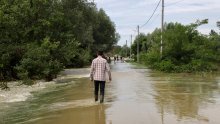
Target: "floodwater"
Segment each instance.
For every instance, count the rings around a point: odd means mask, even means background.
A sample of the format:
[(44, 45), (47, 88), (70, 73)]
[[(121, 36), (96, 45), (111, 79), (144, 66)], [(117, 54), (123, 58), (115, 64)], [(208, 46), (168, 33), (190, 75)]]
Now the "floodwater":
[(126, 63), (111, 64), (113, 81), (106, 84), (106, 94), (104, 104), (95, 103), (93, 97), (93, 84), (90, 82), (88, 77), (81, 78), (71, 77), (71, 75), (80, 74), (88, 74), (88, 70), (73, 70), (65, 71), (66, 75), (55, 83), (50, 85), (43, 89), (31, 92), (32, 96), (27, 99), (28, 100), (17, 102), (0, 102), (0, 124), (220, 124), (220, 73), (212, 74), (170, 74), (153, 71), (143, 67), (136, 66)]

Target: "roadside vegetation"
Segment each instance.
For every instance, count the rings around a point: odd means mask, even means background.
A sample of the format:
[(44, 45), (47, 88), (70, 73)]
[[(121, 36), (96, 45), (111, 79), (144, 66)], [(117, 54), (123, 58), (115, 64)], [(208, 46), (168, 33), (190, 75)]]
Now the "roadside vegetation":
[[(199, 20), (195, 23), (187, 25), (183, 25), (179, 23), (169, 23), (165, 24), (165, 29), (163, 33), (163, 53), (161, 58), (160, 50), (161, 34), (160, 29), (155, 29), (153, 32), (146, 35), (141, 33), (135, 40), (131, 48), (132, 52), (136, 57), (137, 41), (139, 41), (140, 55), (140, 63), (144, 64), (153, 69), (166, 72), (207, 72), (216, 71), (219, 69), (220, 57), (220, 34), (212, 29), (209, 35), (205, 35), (198, 32), (197, 27), (204, 24), (208, 23), (207, 19), (204, 20), (200, 21)], [(134, 59), (137, 60), (135, 56)]]
[[(95, 4), (87, 1), (88, 0), (1, 0), (0, 3), (0, 82), (15, 80), (23, 80), (25, 84), (30, 84), (34, 82), (32, 80), (44, 79), (49, 81), (56, 77), (59, 72), (65, 68), (82, 67), (88, 64), (95, 55), (97, 50), (104, 50), (106, 53), (112, 49), (113, 45), (117, 43), (119, 36), (116, 32), (114, 24), (106, 14), (103, 9), (98, 10)], [(7, 87), (6, 83), (2, 83), (1, 87), (3, 88)]]

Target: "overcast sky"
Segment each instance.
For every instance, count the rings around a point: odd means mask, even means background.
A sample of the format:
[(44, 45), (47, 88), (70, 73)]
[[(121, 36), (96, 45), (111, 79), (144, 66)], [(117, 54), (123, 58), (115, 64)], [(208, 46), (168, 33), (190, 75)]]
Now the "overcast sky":
[[(130, 36), (132, 33), (133, 37), (138, 34), (134, 31), (137, 29), (137, 25), (141, 26), (145, 24), (150, 17), (157, 5), (160, 0), (94, 0), (98, 8), (103, 8), (107, 14), (115, 24), (117, 32), (120, 34), (121, 38), (117, 45), (124, 45), (127, 39), (130, 45)], [(198, 19), (202, 20), (203, 19), (209, 19), (209, 24), (203, 25), (198, 28), (201, 33), (208, 34), (212, 28), (213, 30), (219, 31), (216, 25), (216, 21), (220, 21), (220, 0), (165, 0), (165, 22), (179, 22), (183, 24), (189, 24), (194, 22)], [(161, 27), (161, 3), (151, 20), (144, 26), (139, 31), (146, 34), (153, 31), (157, 27)]]

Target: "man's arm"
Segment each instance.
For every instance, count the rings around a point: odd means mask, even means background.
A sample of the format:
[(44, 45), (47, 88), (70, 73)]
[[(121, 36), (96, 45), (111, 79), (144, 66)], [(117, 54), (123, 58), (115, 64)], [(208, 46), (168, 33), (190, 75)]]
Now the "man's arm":
[(95, 69), (94, 64), (94, 62), (92, 62), (91, 67), (90, 76), (90, 80), (93, 81), (94, 67)]

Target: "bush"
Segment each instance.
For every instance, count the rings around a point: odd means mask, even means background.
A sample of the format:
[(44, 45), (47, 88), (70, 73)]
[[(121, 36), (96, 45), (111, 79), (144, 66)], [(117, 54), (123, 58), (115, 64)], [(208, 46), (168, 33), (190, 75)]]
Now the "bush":
[(153, 66), (157, 68), (156, 69), (161, 71), (168, 72), (172, 72), (174, 70), (175, 66), (172, 62), (171, 60), (163, 60), (159, 63), (156, 63), (156, 67), (155, 65)]
[(181, 24), (177, 23), (171, 23), (167, 24), (164, 33), (163, 52), (163, 56), (161, 59), (159, 49), (160, 51), (160, 38), (160, 33), (156, 30), (151, 34), (145, 36), (146, 41), (141, 41), (146, 43), (151, 44), (147, 51), (142, 51), (140, 58), (141, 63), (143, 63), (149, 66), (154, 69), (167, 72), (193, 72), (216, 71), (218, 70), (220, 54), (219, 34), (213, 32), (209, 36), (200, 34), (196, 29), (199, 25), (207, 23), (207, 19), (202, 21), (198, 21), (195, 23), (185, 26)]
[(217, 65), (216, 67), (213, 63), (204, 61), (205, 60), (198, 59), (196, 60), (192, 60), (192, 62), (188, 64), (190, 65), (189, 68), (190, 66), (189, 70), (192, 69), (190, 70), (194, 72), (199, 71), (208, 71), (217, 70)]
[(147, 58), (148, 58), (146, 53), (141, 52), (139, 58), (140, 56), (140, 61), (142, 64), (146, 64), (147, 66), (147, 61), (148, 63)]
[(150, 67), (154, 66), (154, 63), (156, 63), (160, 62), (160, 53), (156, 51), (150, 51), (147, 53), (142, 53), (140, 56), (141, 59), (140, 60), (145, 62), (143, 63), (150, 66)]
[(89, 51), (83, 50), (78, 50), (81, 52), (76, 53), (76, 55), (72, 58), (70, 58), (69, 63), (65, 66), (68, 68), (77, 68), (82, 67), (86, 65), (90, 64), (90, 60), (92, 59)]
[(1, 47), (0, 52), (0, 81), (7, 81), (15, 79), (18, 79), (17, 74), (14, 68), (19, 62), (21, 59), (25, 51), (23, 46), (21, 45), (14, 45), (16, 44), (10, 45), (4, 44), (0, 44), (0, 49)]
[(57, 74), (63, 69), (63, 65), (57, 60), (54, 57), (53, 59), (52, 53), (57, 49), (58, 45), (58, 43), (51, 43), (48, 38), (45, 38), (40, 45), (34, 44), (29, 44), (27, 48), (28, 48), (27, 51), (24, 56), (20, 62), (20, 64), (15, 67), (18, 73), (19, 78), (23, 80), (36, 79), (42, 79), (42, 78), (48, 81), (49, 81), (56, 77)]

